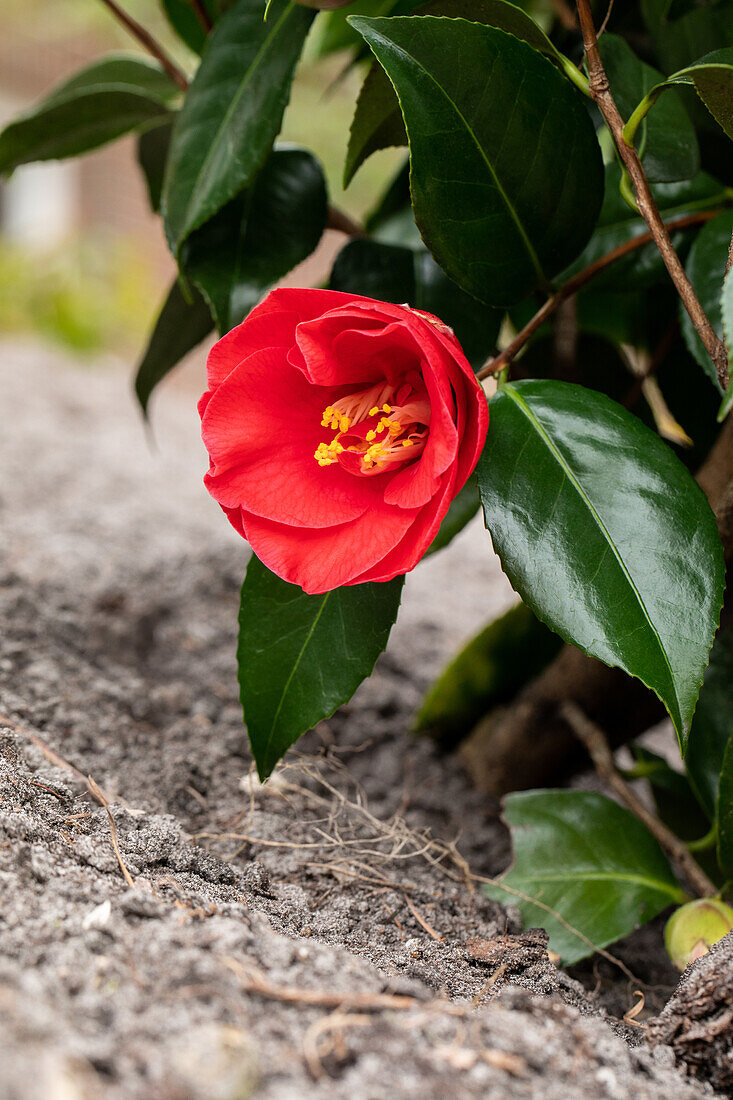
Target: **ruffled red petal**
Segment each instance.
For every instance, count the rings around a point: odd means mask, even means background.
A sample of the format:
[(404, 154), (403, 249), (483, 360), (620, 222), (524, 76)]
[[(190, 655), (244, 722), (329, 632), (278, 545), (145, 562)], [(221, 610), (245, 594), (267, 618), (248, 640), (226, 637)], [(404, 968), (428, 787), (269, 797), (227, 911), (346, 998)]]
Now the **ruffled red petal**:
[(249, 356), (221, 383), (206, 405), (202, 421), (202, 436), (212, 464), (204, 480), (210, 493), (224, 508), (241, 507), (262, 517), (282, 523), (319, 528), (345, 524), (380, 502), (380, 492), (366, 479), (354, 477), (336, 465), (321, 469), (313, 457), (317, 446), (330, 435), (321, 425), (322, 412), (333, 396), (332, 391), (311, 386), (300, 372), (288, 365), (281, 348), (264, 348)]

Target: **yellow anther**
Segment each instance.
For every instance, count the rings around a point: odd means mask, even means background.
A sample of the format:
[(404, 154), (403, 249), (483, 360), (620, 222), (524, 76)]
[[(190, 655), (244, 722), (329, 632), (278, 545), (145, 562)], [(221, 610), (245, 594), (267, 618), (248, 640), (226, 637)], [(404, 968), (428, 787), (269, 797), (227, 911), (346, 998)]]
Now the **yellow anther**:
[(382, 409), (384, 413), (388, 414), (392, 412), (392, 408), (391, 406), (387, 404), (383, 404)]
[(369, 430), (366, 435), (366, 439), (368, 442), (372, 442), (376, 437), (376, 432), (373, 430)]
[(409, 439), (406, 439), (401, 441), (403, 447), (413, 446), (413, 440)]
[(374, 416), (378, 414), (380, 410), (378, 406), (375, 406), (369, 410), (369, 417)]

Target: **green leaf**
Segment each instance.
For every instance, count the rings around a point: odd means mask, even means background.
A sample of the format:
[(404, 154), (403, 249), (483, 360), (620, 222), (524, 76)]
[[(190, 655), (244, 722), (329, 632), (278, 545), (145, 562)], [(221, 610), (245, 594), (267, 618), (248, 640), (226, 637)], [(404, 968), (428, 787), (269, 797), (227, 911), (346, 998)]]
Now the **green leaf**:
[(384, 70), (378, 64), (372, 63), (359, 93), (350, 129), (343, 181), (344, 189), (348, 186), (360, 166), (375, 152), (383, 149), (407, 144), (407, 134), (397, 98), (393, 87)]
[(416, 220), (428, 248), (450, 278), (469, 293), (490, 305), (514, 304), (568, 265), (588, 241), (600, 208), (603, 184), (600, 149), (582, 97), (549, 61), (525, 43), (503, 31), (463, 20), (425, 16), (384, 19), (352, 18), (352, 25), (364, 36), (396, 88), (408, 134), (411, 157), (411, 189)]
[(200, 65), (174, 127), (162, 204), (167, 236), (175, 256), (186, 238), (247, 187), (265, 160), (276, 137), (289, 96), (293, 73), (314, 13), (287, 0), (273, 0), (264, 21), (265, 0), (240, 0), (224, 14), (208, 37)]
[(240, 694), (250, 742), (261, 780), (268, 776), (289, 747), (304, 733), (345, 703), (372, 669), (387, 640), (399, 608), (403, 577), (387, 582), (343, 587), (321, 595), (306, 595), (301, 589), (276, 577), (252, 555), (242, 590), (238, 652)]
[(435, 537), (425, 553), (424, 558), (445, 548), (462, 531), (478, 512), (480, 505), (476, 475), (473, 473), (466, 483), (452, 501)]
[[(630, 209), (620, 193), (621, 169), (615, 161), (605, 167), (605, 188), (602, 208), (594, 233), (582, 254), (561, 276), (563, 282), (601, 257), (629, 240), (648, 232), (648, 227), (642, 218)], [(719, 207), (730, 200), (724, 185), (705, 173), (700, 173), (693, 179), (680, 182), (652, 185), (652, 193), (665, 222)], [(659, 281), (665, 269), (658, 250), (653, 242), (610, 266), (593, 279), (593, 290), (616, 290), (625, 292), (650, 286)], [(679, 232), (672, 235), (676, 247), (688, 235), (695, 232), (694, 228), (685, 231), (685, 237)]]
[[(506, 798), (504, 816), (511, 831), (515, 862), (498, 884), (484, 888), (489, 897), (518, 906), (526, 927), (539, 926), (549, 931), (549, 945), (566, 966), (621, 938), (648, 921), (671, 904), (687, 900), (657, 842), (634, 815), (610, 799), (596, 793), (574, 790), (550, 790), (515, 793)], [(530, 901), (502, 889), (501, 884), (528, 897)]]
[(674, 85), (685, 84), (694, 86), (700, 98), (728, 136), (733, 138), (733, 46), (714, 51), (669, 77), (653, 91), (658, 94)]
[(733, 630), (727, 629), (719, 632), (712, 650), (689, 739), (685, 762), (686, 769), (692, 786), (708, 816), (713, 820), (718, 796), (719, 778), (726, 746), (733, 733)]
[(155, 212), (159, 212), (165, 168), (170, 145), (173, 120), (139, 134), (137, 152), (138, 161), (146, 182), (151, 209)]
[(522, 687), (538, 674), (555, 656), (562, 644), (560, 638), (538, 620), (526, 605), (519, 603), (476, 635), (444, 670), (430, 689), (417, 716), (416, 727), (417, 731), (429, 731), (447, 747), (452, 748), (471, 732), (476, 723), (493, 708), (510, 701)]
[(685, 744), (720, 614), (724, 579), (723, 555), (714, 516), (705, 495), (670, 448), (641, 421), (604, 395), (581, 386), (553, 381), (526, 381), (502, 385), (490, 403), (490, 431), (477, 471), (486, 524), (511, 584), (541, 620), (584, 652), (639, 678), (658, 695), (672, 717), (681, 745)]
[(718, 842), (718, 859), (721, 870), (728, 880), (733, 880), (733, 734), (727, 744), (725, 751), (719, 779), (719, 790), (717, 804)]
[[(182, 40), (194, 53), (201, 54), (206, 42), (207, 32), (195, 11), (191, 0), (161, 0), (162, 7), (171, 25)], [(219, 14), (217, 0), (201, 0), (202, 5), (212, 24), (216, 21)]]
[[(344, 173), (344, 187), (348, 185), (361, 164), (374, 152), (387, 147), (407, 144), (407, 138), (397, 96), (384, 70), (375, 63), (368, 73), (359, 95), (351, 127)], [(555, 60), (567, 64), (566, 59), (557, 50), (542, 30), (526, 12), (506, 0), (435, 0), (418, 8), (414, 15), (430, 15), (464, 19), (504, 30)]]
[(494, 349), (502, 318), (501, 312), (489, 310), (459, 288), (448, 278), (424, 249), (415, 250), (366, 240), (353, 240), (346, 245), (335, 261), (330, 280), (331, 289), (360, 294), (385, 301), (408, 304), (436, 315), (453, 329), (467, 357), (474, 367), (478, 367)]
[(153, 389), (177, 364), (183, 357), (205, 339), (213, 328), (213, 322), (209, 308), (202, 296), (194, 289), (191, 302), (186, 300), (177, 281), (172, 286), (153, 329), (146, 352), (138, 368), (135, 380), (135, 390), (143, 412), (147, 415), (148, 402)]
[[(725, 278), (720, 303), (723, 332), (728, 355), (729, 364), (733, 367), (733, 268), (730, 269)], [(723, 398), (718, 415), (718, 421), (724, 420), (733, 407), (733, 383), (729, 383)]]
[[(724, 338), (721, 305), (721, 294), (733, 226), (733, 210), (727, 210), (706, 224), (698, 234), (690, 251), (686, 266), (686, 272), (703, 308), (719, 337)], [(723, 392), (714, 366), (684, 307), (680, 304), (680, 321), (684, 338), (689, 350), (719, 391)]]
[(295, 148), (282, 148), (273, 152), (249, 189), (227, 205), (207, 223), (188, 238), (181, 253), (182, 266), (207, 299), (222, 335), (241, 321), (272, 284), (309, 256), (317, 245), (325, 227), (327, 208), (326, 184), (319, 163), (309, 152)]
[[(699, 150), (694, 128), (682, 102), (674, 92), (662, 98), (645, 120), (635, 142), (642, 155), (642, 162), (648, 179), (652, 182), (669, 182), (690, 179), (699, 172), (700, 164)], [(663, 74), (637, 58), (624, 39), (612, 34), (604, 34), (599, 41), (601, 57), (609, 79), (611, 89), (622, 117), (628, 120), (641, 100), (664, 79)]]
[(157, 65), (138, 58), (122, 56), (110, 56), (89, 66), (64, 83), (26, 114), (12, 122), (0, 134), (0, 173), (7, 173), (24, 163), (77, 156), (113, 140), (128, 132), (158, 125), (169, 116), (168, 102), (180, 91)]

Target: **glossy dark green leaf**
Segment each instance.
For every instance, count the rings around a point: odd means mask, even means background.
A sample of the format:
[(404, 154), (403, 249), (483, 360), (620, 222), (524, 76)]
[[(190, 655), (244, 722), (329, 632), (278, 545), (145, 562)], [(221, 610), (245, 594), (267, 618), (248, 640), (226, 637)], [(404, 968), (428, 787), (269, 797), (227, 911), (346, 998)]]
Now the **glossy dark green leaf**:
[[(622, 244), (647, 232), (648, 227), (642, 218), (631, 210), (620, 193), (621, 170), (615, 161), (606, 166), (603, 204), (594, 233), (582, 254), (560, 277), (564, 281)], [(652, 193), (665, 221), (671, 221), (703, 211), (716, 209), (728, 201), (727, 190), (724, 185), (705, 173), (700, 173), (693, 179), (679, 182), (653, 185)], [(615, 290), (627, 292), (634, 288), (646, 288), (663, 277), (665, 270), (658, 249), (651, 243), (610, 266), (593, 280), (593, 290)], [(674, 244), (679, 247), (683, 237), (679, 232), (673, 235)], [(696, 232), (695, 227), (685, 231), (687, 236)]]
[[(705, 225), (698, 234), (690, 251), (686, 266), (686, 272), (711, 323), (719, 336), (723, 338), (721, 295), (733, 225), (733, 210), (727, 210)], [(680, 305), (680, 318), (682, 330), (688, 348), (718, 390), (722, 392), (716, 371), (685, 309)]]
[(700, 98), (728, 136), (733, 138), (733, 47), (728, 47), (710, 53), (681, 70), (673, 74), (652, 89), (652, 98), (659, 96), (667, 89), (679, 85), (689, 85), (694, 87)]
[(472, 474), (466, 483), (452, 501), (435, 537), (423, 557), (427, 557), (447, 547), (453, 539), (462, 531), (478, 512), (480, 505), (476, 475)]
[(411, 189), (416, 220), (427, 246), (441, 267), (458, 285), (489, 305), (507, 305), (520, 300), (569, 264), (587, 243), (599, 212), (603, 185), (600, 149), (582, 97), (545, 57), (523, 42), (501, 30), (462, 20), (422, 16), (381, 19), (354, 18), (351, 23), (363, 34), (397, 90), (409, 138), (411, 157)]
[(562, 644), (561, 639), (538, 620), (526, 605), (519, 603), (476, 635), (444, 670), (430, 689), (417, 716), (416, 727), (418, 731), (428, 731), (448, 747), (453, 747), (469, 734), (477, 722), (493, 708), (510, 701), (522, 687), (540, 672), (555, 656)]
[[(731, 269), (725, 277), (720, 306), (721, 310), (722, 326), (728, 354), (729, 364), (733, 364), (733, 269)], [(722, 421), (730, 412), (733, 407), (733, 385), (729, 383), (719, 410), (718, 419)]]
[(186, 300), (177, 281), (173, 285), (162, 308), (151, 335), (146, 352), (138, 368), (135, 380), (135, 390), (143, 412), (147, 415), (148, 402), (155, 386), (177, 365), (180, 360), (206, 338), (214, 326), (209, 308), (200, 293), (191, 287), (191, 302)]
[(490, 431), (477, 471), (487, 528), (513, 587), (543, 622), (585, 652), (636, 677), (653, 690), (668, 709), (684, 747), (722, 607), (724, 573), (723, 556), (714, 516), (705, 495), (670, 448), (637, 418), (605, 396), (581, 386), (551, 381), (527, 381), (502, 385), (490, 403)]
[(400, 304), (406, 303), (436, 315), (453, 329), (467, 357), (474, 367), (478, 367), (493, 350), (503, 315), (498, 311), (488, 309), (456, 286), (443, 272), (424, 248), (416, 250), (365, 240), (355, 240), (347, 244), (336, 259), (330, 278), (331, 289), (355, 293)]
[(376, 660), (385, 647), (399, 608), (403, 577), (387, 582), (342, 587), (322, 595), (306, 595), (301, 589), (276, 577), (253, 556), (250, 560), (241, 596), (239, 645), (237, 653), (241, 699), (250, 742), (261, 780), (269, 775), (280, 758), (300, 736), (345, 703), (371, 671)]
[(718, 796), (719, 778), (726, 746), (733, 735), (733, 630), (720, 630), (713, 647), (690, 736), (685, 761), (685, 765), (692, 785), (707, 814), (713, 820)]
[(145, 178), (151, 208), (155, 213), (159, 212), (165, 168), (170, 145), (173, 120), (146, 131), (139, 136), (137, 150), (138, 162)]
[(721, 870), (728, 881), (733, 880), (733, 734), (726, 747), (719, 778), (719, 789), (717, 807), (718, 837), (717, 850), (719, 863)]
[[(388, 77), (379, 65), (374, 64), (368, 73), (359, 95), (351, 127), (344, 173), (344, 186), (347, 186), (362, 163), (375, 151), (392, 146), (407, 144), (407, 137), (397, 97)], [(435, 0), (418, 8), (414, 15), (430, 15), (464, 19), (504, 30), (555, 60), (563, 59), (550, 40), (527, 12), (506, 0)]]
[(181, 254), (182, 266), (206, 297), (222, 335), (241, 321), (270, 286), (310, 255), (317, 245), (325, 227), (327, 208), (326, 184), (319, 163), (309, 152), (295, 148), (282, 148), (274, 151), (250, 188), (223, 209), (186, 241)]
[(111, 56), (89, 66), (57, 88), (26, 114), (12, 122), (0, 134), (0, 173), (7, 173), (23, 163), (77, 156), (113, 140), (128, 132), (154, 126), (166, 120), (169, 114), (168, 102), (180, 92), (159, 66), (137, 57)]
[(207, 39), (201, 62), (174, 127), (162, 202), (166, 231), (172, 252), (177, 255), (185, 239), (248, 186), (264, 162), (277, 135), (288, 99), (293, 73), (314, 13), (287, 0), (274, 0), (264, 21), (265, 0), (240, 0), (224, 14)]
[[(484, 889), (491, 898), (518, 906), (526, 927), (539, 926), (549, 931), (549, 946), (568, 965), (625, 936), (669, 906), (687, 900), (657, 842), (635, 816), (615, 802), (599, 794), (576, 790), (548, 790), (516, 793), (505, 799), (504, 817), (511, 831), (514, 856), (513, 865), (497, 884)], [(531, 900), (503, 890), (501, 884)]]
[[(195, 10), (192, 0), (161, 0), (162, 7), (171, 25), (182, 40), (194, 53), (201, 54), (205, 45), (207, 34), (206, 28)], [(200, 0), (201, 4), (212, 25), (220, 13), (217, 0)]]
[(407, 144), (407, 134), (395, 91), (385, 71), (376, 63), (372, 63), (359, 93), (349, 133), (349, 139), (344, 169), (343, 186), (347, 187), (358, 169), (374, 152), (387, 148)]
[[(669, 182), (690, 179), (698, 173), (700, 167), (699, 150), (694, 128), (682, 102), (674, 92), (666, 92), (648, 115), (636, 137), (636, 146), (641, 152), (643, 166), (650, 182)], [(663, 80), (663, 74), (637, 58), (624, 39), (612, 34), (604, 34), (599, 41), (601, 55), (618, 108), (626, 122), (644, 96)]]

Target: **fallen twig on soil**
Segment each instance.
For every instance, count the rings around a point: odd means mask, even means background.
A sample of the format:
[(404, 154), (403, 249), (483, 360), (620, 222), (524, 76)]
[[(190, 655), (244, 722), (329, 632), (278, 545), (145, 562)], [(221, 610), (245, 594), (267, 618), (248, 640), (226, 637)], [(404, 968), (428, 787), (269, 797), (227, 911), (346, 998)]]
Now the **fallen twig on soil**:
[(268, 981), (260, 971), (247, 967), (235, 958), (225, 957), (223, 961), (240, 979), (244, 990), (279, 1002), (331, 1009), (349, 1008), (367, 1012), (375, 1012), (389, 1010), (401, 1011), (434, 1009), (450, 1015), (461, 1016), (469, 1015), (468, 1008), (440, 998), (426, 1002), (410, 996), (397, 994), (303, 989), (298, 987), (276, 985)]
[(135, 882), (125, 864), (120, 851), (116, 826), (108, 801), (104, 793), (90, 774), (87, 778), (88, 789), (92, 796), (103, 806), (107, 813), (109, 821), (111, 838), (112, 845), (123, 876), (130, 887), (135, 888)]

